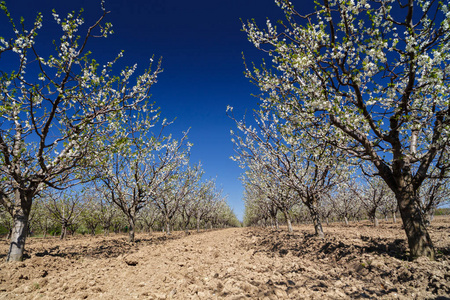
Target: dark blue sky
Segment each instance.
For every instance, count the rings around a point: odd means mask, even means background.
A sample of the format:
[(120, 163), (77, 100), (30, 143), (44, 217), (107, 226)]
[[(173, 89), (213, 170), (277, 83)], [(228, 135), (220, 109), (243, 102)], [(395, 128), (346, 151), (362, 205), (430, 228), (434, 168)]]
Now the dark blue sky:
[[(205, 177), (217, 177), (218, 186), (222, 187), (224, 194), (228, 194), (228, 202), (241, 220), (244, 208), (241, 183), (238, 178), (242, 170), (229, 157), (234, 154), (229, 131), (235, 127), (233, 121), (226, 116), (226, 105), (234, 106), (236, 117), (240, 118), (246, 111), (248, 115), (257, 104), (257, 99), (250, 95), (258, 91), (243, 75), (244, 68), (242, 57), (243, 51), (248, 62), (254, 61), (259, 64), (261, 58), (260, 54), (247, 40), (245, 33), (241, 31), (240, 18), (244, 20), (255, 18), (263, 27), (268, 16), (274, 22), (282, 17), (281, 11), (272, 0), (106, 0), (106, 8), (111, 12), (105, 21), (113, 23), (114, 34), (106, 39), (92, 40), (87, 46), (93, 53), (92, 57), (101, 63), (109, 61), (121, 50), (125, 51), (121, 63), (128, 66), (137, 63), (141, 70), (147, 68), (149, 59), (153, 55), (157, 58), (162, 57), (164, 71), (152, 91), (152, 99), (161, 109), (162, 116), (169, 119), (178, 118), (168, 131), (175, 133), (191, 128), (189, 138), (194, 145), (191, 156), (191, 163), (201, 161), (206, 172)], [(17, 21), (21, 15), (31, 25), (37, 12), (43, 12), (44, 24), (37, 39), (58, 39), (58, 31), (51, 13), (52, 8), (62, 17), (71, 11), (78, 11), (83, 7), (85, 11), (83, 15), (87, 25), (91, 25), (101, 15), (100, 0), (6, 0), (6, 4), (12, 15)], [(311, 12), (312, 1), (298, 1), (293, 3)], [(3, 17), (0, 29), (6, 24)]]

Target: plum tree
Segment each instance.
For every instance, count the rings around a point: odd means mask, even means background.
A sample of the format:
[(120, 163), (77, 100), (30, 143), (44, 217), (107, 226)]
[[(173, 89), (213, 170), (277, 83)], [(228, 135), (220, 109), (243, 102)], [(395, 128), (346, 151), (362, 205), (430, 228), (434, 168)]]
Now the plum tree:
[[(103, 136), (113, 136), (117, 139), (121, 138), (119, 125), (115, 120), (128, 120), (134, 113), (153, 114), (154, 112), (147, 103), (150, 88), (156, 81), (157, 75), (161, 72), (160, 63), (153, 72), (151, 66), (140, 75), (136, 75), (136, 65), (118, 72), (114, 76), (113, 65), (122, 56), (121, 52), (115, 60), (100, 65), (91, 55), (87, 47), (88, 40), (94, 37), (106, 37), (112, 33), (112, 24), (103, 22), (108, 13), (102, 5), (103, 14), (81, 37), (78, 33), (84, 30), (81, 14), (69, 13), (65, 19), (53, 12), (54, 24), (60, 27), (61, 35), (55, 42), (55, 53), (39, 53), (39, 47), (35, 47), (39, 32), (43, 25), (42, 14), (38, 14), (31, 29), (26, 29), (23, 19), (17, 25), (7, 9), (5, 2), (0, 2), (0, 8), (10, 21), (10, 33), (0, 38), (0, 48), (1, 62), (5, 63), (0, 78), (0, 173), (2, 184), (0, 202), (7, 210), (12, 212), (14, 222), (9, 252), (7, 257), (8, 261), (22, 261), (30, 212), (33, 200), (39, 192), (48, 187), (62, 189), (86, 180), (78, 170), (83, 169), (92, 162), (95, 156), (109, 151), (96, 142)], [(135, 84), (129, 83), (134, 78)]]
[(449, 5), (447, 1), (403, 0), (360, 0), (356, 1), (326, 0), (317, 3), (315, 11), (302, 15), (289, 0), (274, 0), (284, 12), (287, 21), (281, 21), (278, 28), (267, 19), (267, 29), (261, 30), (254, 20), (243, 23), (243, 29), (254, 46), (270, 55), (273, 66), (269, 67), (264, 62), (261, 68), (246, 69), (246, 73), (262, 91), (261, 106), (276, 112), (280, 118), (287, 120), (293, 131), (306, 132), (314, 139), (323, 141), (343, 151), (347, 157), (370, 162), (375, 167), (377, 175), (381, 177), (395, 194), (410, 249), (411, 258), (426, 256), (433, 259), (435, 255), (432, 241), (424, 224), (424, 218), (419, 205), (419, 190), (423, 182), (431, 176), (432, 166), (449, 169), (448, 161), (439, 159), (441, 153), (448, 147), (450, 123), (449, 95), (450, 87), (450, 20)]

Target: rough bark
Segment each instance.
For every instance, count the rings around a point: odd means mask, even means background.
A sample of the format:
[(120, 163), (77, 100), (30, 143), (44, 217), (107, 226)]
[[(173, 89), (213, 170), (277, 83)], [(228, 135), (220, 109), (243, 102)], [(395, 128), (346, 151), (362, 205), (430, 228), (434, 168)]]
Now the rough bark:
[(32, 193), (26, 193), (19, 190), (15, 190), (14, 195), (16, 199), (15, 203), (21, 203), (13, 208), (13, 226), (11, 234), (10, 246), (6, 261), (10, 262), (15, 261), (22, 261), (25, 247), (25, 243), (26, 237), (28, 233), (28, 224), (32, 199)]
[(67, 233), (67, 229), (68, 225), (66, 221), (64, 219), (61, 223), (61, 231), (60, 240), (62, 240), (66, 238)]
[(374, 226), (374, 227), (378, 227), (379, 225), (378, 218), (377, 220), (376, 213), (376, 209), (374, 209), (369, 211), (369, 217), (372, 222)]
[(28, 218), (29, 214), (20, 208), (17, 208), (14, 214), (14, 224), (12, 229), (10, 246), (9, 251), (7, 258), (7, 262), (14, 261), (23, 261), (23, 255), (25, 247), (25, 242), (27, 234), (28, 222)]
[(307, 206), (310, 212), (311, 218), (312, 218), (315, 230), (315, 235), (321, 238), (325, 237), (324, 236), (323, 229), (321, 224), (320, 215), (314, 203), (317, 203), (313, 197), (312, 199), (308, 199), (305, 203)]
[(129, 217), (128, 219), (129, 227), (129, 235), (128, 240), (130, 243), (134, 243), (135, 241), (135, 222), (133, 218)]
[(321, 238), (325, 237), (324, 236), (323, 228), (322, 227), (319, 214), (318, 213), (314, 213), (314, 215), (312, 215), (315, 231), (315, 235)]
[(170, 220), (166, 214), (165, 221), (166, 229), (166, 233), (167, 235), (171, 235), (170, 222)]
[(287, 223), (288, 228), (288, 232), (293, 232), (293, 230), (291, 220), (288, 212), (286, 211), (288, 210), (283, 210), (283, 213)]
[(421, 256), (425, 256), (433, 260), (435, 259), (435, 253), (432, 241), (426, 228), (423, 216), (417, 201), (417, 196), (412, 187), (408, 187), (400, 192), (396, 192), (396, 196), (405, 232), (407, 236), (411, 259), (415, 259)]
[(184, 230), (187, 235), (189, 232), (189, 227), (191, 216), (183, 216)]

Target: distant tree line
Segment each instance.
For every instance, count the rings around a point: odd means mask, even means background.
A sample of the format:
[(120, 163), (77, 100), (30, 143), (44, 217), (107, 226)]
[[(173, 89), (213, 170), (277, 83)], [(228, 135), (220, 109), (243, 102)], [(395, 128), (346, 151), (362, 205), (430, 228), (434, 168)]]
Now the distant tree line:
[[(105, 235), (112, 233), (125, 233), (130, 234), (131, 229), (126, 216), (120, 208), (108, 199), (104, 199), (100, 193), (89, 189), (81, 192), (65, 191), (37, 198), (33, 204), (29, 221), (28, 236), (44, 238), (54, 236), (64, 239), (69, 235), (80, 234), (96, 235), (100, 234)], [(180, 231), (201, 231), (216, 228), (239, 227), (241, 224), (218, 190), (215, 190), (214, 181), (210, 180), (201, 184), (198, 191), (204, 195), (192, 194), (180, 201), (170, 224), (166, 224), (166, 219), (162, 211), (153, 203), (148, 203), (140, 210), (136, 216), (134, 231), (149, 234), (155, 231), (164, 232), (169, 235), (173, 230)], [(10, 214), (0, 207), (0, 235), (9, 240), (13, 226), (13, 220)], [(209, 191), (207, 186), (214, 189)]]

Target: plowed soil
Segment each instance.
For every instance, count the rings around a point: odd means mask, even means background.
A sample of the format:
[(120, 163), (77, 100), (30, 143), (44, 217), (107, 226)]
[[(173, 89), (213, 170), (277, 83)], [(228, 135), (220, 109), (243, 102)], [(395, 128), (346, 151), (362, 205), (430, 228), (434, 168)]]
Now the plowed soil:
[[(319, 239), (313, 236), (312, 225), (297, 226), (292, 234), (283, 229), (241, 228), (210, 231), (186, 235), (178, 231), (168, 238), (161, 233), (139, 234), (136, 244), (129, 244), (125, 235), (95, 236), (75, 236), (62, 241), (56, 238), (29, 238), (27, 245), (27, 259), (17, 263), (0, 262), (0, 299), (409, 299), (450, 299), (450, 218), (437, 218), (429, 229), (437, 251), (437, 261), (431, 261), (423, 257), (413, 262), (407, 259), (405, 236), (400, 224), (382, 221), (378, 228), (373, 228), (368, 222), (352, 223), (348, 226), (338, 223), (324, 225), (325, 239)], [(0, 249), (3, 262), (9, 245), (3, 240)]]

